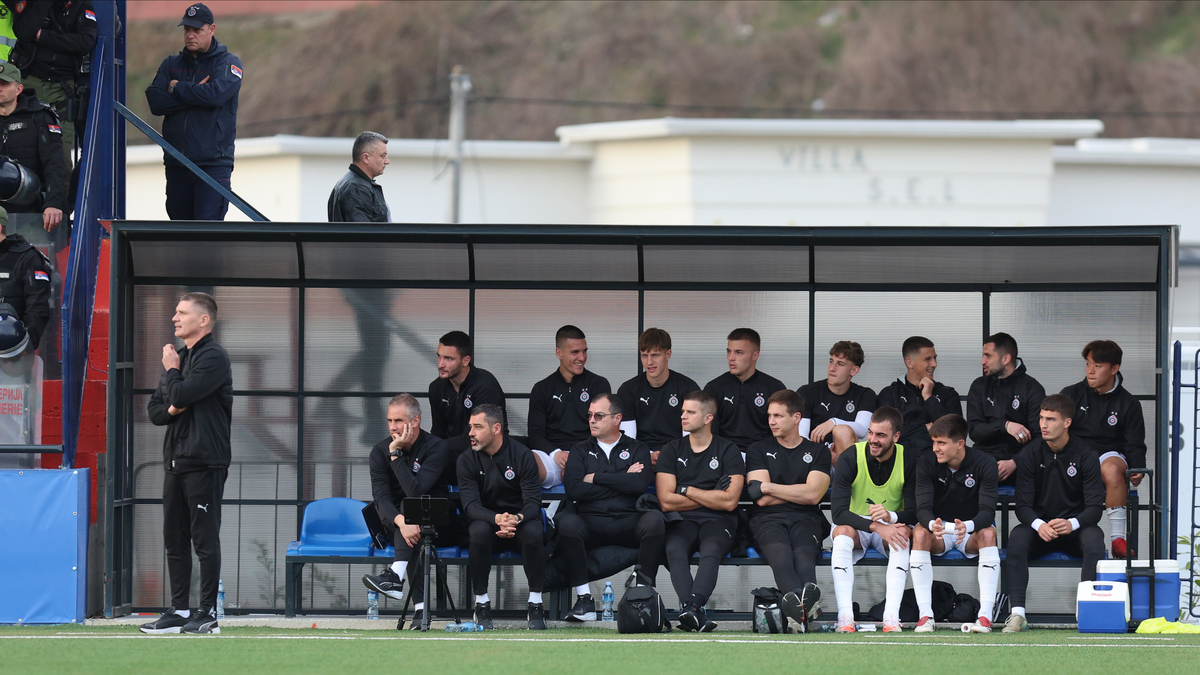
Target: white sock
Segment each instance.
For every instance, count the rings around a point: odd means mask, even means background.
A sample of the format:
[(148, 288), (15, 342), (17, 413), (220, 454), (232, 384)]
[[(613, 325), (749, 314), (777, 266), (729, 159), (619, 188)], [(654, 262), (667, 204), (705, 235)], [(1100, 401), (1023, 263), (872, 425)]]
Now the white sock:
[(1011, 607), (1011, 614), (1018, 615), (1025, 618), (1025, 607)]
[(191, 614), (191, 609), (185, 609), (183, 610), (175, 610), (175, 614), (176, 614), (184, 618), (190, 618)]
[(853, 537), (841, 535), (834, 538), (831, 559), (831, 566), (838, 612), (839, 620), (846, 616), (853, 617), (852, 597), (854, 581), (854, 572), (852, 555), (854, 542)]
[(994, 546), (980, 548), (979, 553), (978, 578), (980, 593), (980, 605), (979, 616), (991, 619), (994, 611), (995, 600), (1000, 578), (1000, 559), (998, 548)]
[[(912, 577), (914, 593), (918, 607), (918, 617), (933, 617), (932, 600), (932, 591), (933, 573), (930, 551), (914, 550), (911, 552), (909, 569)], [(889, 563), (889, 574), (891, 572)]]
[(529, 592), (529, 603), (539, 604), (543, 602), (541, 592)]
[(888, 567), (886, 575), (886, 584), (884, 618), (884, 622), (899, 622), (899, 610), (906, 584), (910, 562), (910, 549), (895, 550), (889, 547), (889, 554)]
[(402, 580), (405, 579), (405, 575), (408, 563), (408, 561), (394, 561), (391, 566), (391, 568)]
[(1110, 540), (1114, 540), (1120, 538), (1125, 538), (1126, 534), (1126, 508), (1123, 506), (1118, 506), (1105, 509), (1105, 512), (1108, 516), (1111, 530), (1110, 535)]
[(490, 602), (490, 599), (487, 593), (483, 593), (485, 594), (475, 596), (475, 600), (476, 604), (482, 604)]
[(419, 611), (423, 610), (425, 606), (425, 602), (419, 602), (414, 604), (414, 611)]
[(575, 592), (577, 596), (590, 595), (590, 588), (588, 584), (583, 584), (575, 587)]

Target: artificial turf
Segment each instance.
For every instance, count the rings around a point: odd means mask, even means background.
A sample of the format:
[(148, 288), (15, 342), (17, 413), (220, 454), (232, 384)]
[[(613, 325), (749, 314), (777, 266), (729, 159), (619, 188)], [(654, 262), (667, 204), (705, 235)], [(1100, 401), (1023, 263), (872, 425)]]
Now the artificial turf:
[(744, 632), (626, 636), (611, 630), (590, 628), (557, 629), (539, 633), (512, 631), (464, 634), (225, 627), (220, 636), (144, 636), (135, 627), (55, 626), (0, 627), (0, 673), (216, 673), (280, 674), (401, 672), (406, 673), (504, 675), (558, 675), (587, 672), (616, 675), (715, 674), (740, 675), (807, 672), (855, 674), (934, 673), (951, 667), (958, 673), (1049, 673), (1178, 672), (1200, 662), (1200, 635), (1153, 636), (1087, 635), (1065, 630), (1036, 630), (1016, 635), (966, 635), (956, 632), (839, 635), (759, 636)]

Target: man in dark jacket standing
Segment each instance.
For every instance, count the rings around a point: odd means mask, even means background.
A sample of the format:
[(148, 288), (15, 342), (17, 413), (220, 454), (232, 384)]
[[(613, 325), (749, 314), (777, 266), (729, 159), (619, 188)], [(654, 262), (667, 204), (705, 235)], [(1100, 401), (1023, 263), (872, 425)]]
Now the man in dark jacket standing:
[[(215, 39), (215, 26), (212, 13), (205, 5), (198, 3), (189, 6), (179, 25), (184, 27), (185, 47), (181, 52), (164, 60), (146, 93), (151, 113), (164, 116), (163, 135), (168, 142), (225, 188), (229, 188), (234, 159), (238, 97), (243, 75), (240, 60)], [(171, 220), (223, 220), (228, 208), (228, 201), (175, 159), (166, 154), (166, 209)]]
[(0, 63), (0, 154), (34, 173), (39, 179), (45, 192), (45, 198), (35, 195), (29, 200), (22, 199), (0, 203), (10, 214), (41, 212), (44, 230), (52, 231), (60, 224), (67, 206), (66, 185), (66, 173), (63, 165), (62, 130), (57, 116), (49, 106), (24, 90), (24, 86), (20, 83), (22, 73), (10, 63)]
[[(217, 316), (216, 301), (206, 293), (187, 293), (179, 300), (173, 320), (176, 337), (184, 340), (185, 348), (177, 353), (173, 343), (162, 347), (163, 375), (147, 406), (151, 423), (168, 427), (164, 442), (163, 532), (173, 605), (155, 621), (141, 626), (142, 632), (154, 634), (171, 633), (216, 634), (220, 632), (215, 613), (221, 562), (220, 531), (223, 490), (231, 459), (232, 372), (228, 353), (211, 336)], [(191, 556), (193, 545), (200, 563), (200, 599), (198, 611), (190, 611), (189, 590), (192, 569)]]
[(347, 172), (335, 186), (329, 198), (327, 208), (329, 222), (372, 222), (383, 223), (390, 222), (390, 211), (384, 198), (382, 187), (374, 179), (381, 175), (389, 164), (387, 149), (388, 139), (381, 134), (371, 131), (363, 131), (355, 139), (352, 149), (352, 161)]
[(1022, 447), (1039, 437), (1039, 407), (1045, 395), (1044, 387), (1028, 373), (1022, 360), (1018, 358), (1018, 348), (1015, 339), (1006, 333), (997, 333), (985, 339), (981, 363), (984, 373), (971, 384), (967, 399), (967, 417), (970, 439), (975, 443), (974, 448), (990, 453), (997, 461), (999, 484), (1010, 485), (1015, 482), (1016, 456)]

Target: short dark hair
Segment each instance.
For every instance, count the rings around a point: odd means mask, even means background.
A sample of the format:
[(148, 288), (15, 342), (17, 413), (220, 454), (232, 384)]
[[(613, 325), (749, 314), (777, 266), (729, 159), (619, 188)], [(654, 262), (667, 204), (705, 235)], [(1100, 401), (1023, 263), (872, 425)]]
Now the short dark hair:
[(404, 405), (409, 415), (413, 417), (421, 417), (421, 409), (418, 400), (412, 395), (408, 393), (399, 393), (392, 397), (388, 404), (388, 408), (399, 405)]
[(749, 341), (754, 345), (756, 350), (761, 349), (761, 341), (759, 333), (752, 329), (743, 327), (737, 328), (730, 332), (727, 337), (727, 341)]
[(859, 343), (851, 341), (837, 341), (831, 348), (829, 352), (829, 356), (840, 356), (850, 361), (860, 368), (866, 359), (862, 348)]
[(610, 413), (613, 415), (623, 415), (623, 411), (620, 399), (617, 395), (610, 393), (606, 393), (595, 396), (592, 402), (607, 401)]
[(556, 348), (560, 348), (565, 345), (567, 340), (586, 340), (586, 337), (582, 330), (575, 326), (567, 324), (558, 329), (555, 336), (555, 342)]
[(646, 329), (639, 337), (638, 344), (639, 352), (648, 352), (657, 349), (665, 351), (672, 349), (672, 343), (670, 334), (666, 331), (659, 328), (654, 327)]
[(504, 421), (504, 411), (499, 405), (487, 403), (476, 406), (470, 413), (469, 417), (473, 417), (479, 415), (484, 415), (489, 426), (493, 426), (499, 424), (503, 429)]
[(783, 389), (772, 394), (768, 399), (768, 405), (773, 404), (783, 405), (790, 416), (798, 413), (802, 415), (805, 413), (805, 405), (802, 397), (795, 391), (788, 389)]
[(1076, 411), (1076, 404), (1069, 396), (1062, 394), (1052, 394), (1045, 397), (1040, 404), (1040, 410), (1059, 413), (1066, 419), (1072, 419)]
[(706, 415), (710, 414), (715, 416), (717, 412), (717, 401), (709, 392), (702, 390), (697, 390), (688, 394), (684, 397), (684, 401), (691, 401), (700, 403), (701, 413)]
[(442, 336), (439, 340), (440, 344), (447, 347), (452, 347), (457, 350), (461, 358), (472, 357), (472, 341), (469, 335), (461, 331), (451, 331)]
[(929, 429), (929, 434), (931, 438), (945, 438), (955, 442), (960, 441), (965, 441), (969, 431), (967, 422), (961, 415), (953, 414), (948, 414), (939, 418), (933, 422)]
[(1095, 362), (1116, 365), (1120, 365), (1122, 361), (1123, 352), (1120, 346), (1116, 342), (1109, 340), (1095, 340), (1088, 343), (1082, 350), (1082, 355), (1084, 359), (1090, 358)]
[(912, 336), (904, 341), (902, 348), (902, 357), (907, 358), (912, 357), (919, 353), (921, 349), (935, 347), (934, 343), (925, 337), (917, 336)]
[(893, 432), (897, 432), (901, 430), (903, 423), (903, 416), (899, 410), (890, 406), (881, 406), (872, 414), (871, 423), (879, 423), (886, 422), (891, 424)]
[(381, 143), (385, 145), (388, 143), (388, 138), (376, 132), (370, 131), (362, 131), (355, 139), (352, 148), (352, 162), (358, 162), (363, 153), (368, 151), (371, 146), (376, 143)]
[(999, 332), (985, 338), (983, 344), (992, 343), (996, 351), (1001, 354), (1008, 354), (1012, 356), (1014, 360), (1018, 357), (1018, 346), (1016, 340), (1009, 334), (1003, 332)]
[(190, 292), (183, 295), (180, 299), (181, 302), (185, 301), (190, 302), (200, 308), (203, 314), (209, 315), (213, 322), (216, 322), (218, 309), (216, 301), (211, 295), (201, 292)]

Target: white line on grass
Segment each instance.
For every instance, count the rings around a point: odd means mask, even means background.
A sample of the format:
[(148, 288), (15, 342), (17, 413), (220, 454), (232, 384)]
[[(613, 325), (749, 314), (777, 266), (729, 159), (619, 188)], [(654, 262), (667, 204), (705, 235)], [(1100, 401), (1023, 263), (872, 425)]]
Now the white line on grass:
[(761, 640), (734, 638), (553, 638), (448, 636), (443, 637), (423, 636), (377, 636), (237, 635), (213, 635), (207, 636), (185, 635), (146, 635), (58, 634), (54, 635), (0, 635), (0, 639), (31, 640), (71, 640), (90, 639), (113, 640), (144, 639), (188, 639), (295, 640), (397, 640), (438, 641), (463, 640), (497, 642), (608, 643), (705, 643), (806, 646), (811, 645), (860, 646), (972, 646), (1004, 648), (1087, 648), (1104, 647), (1128, 649), (1133, 648), (1151, 649), (1170, 648), (1200, 649), (1200, 644), (1108, 644), (1032, 643), (938, 642), (890, 638), (886, 640), (872, 639), (865, 641), (819, 640), (785, 640), (765, 642)]

